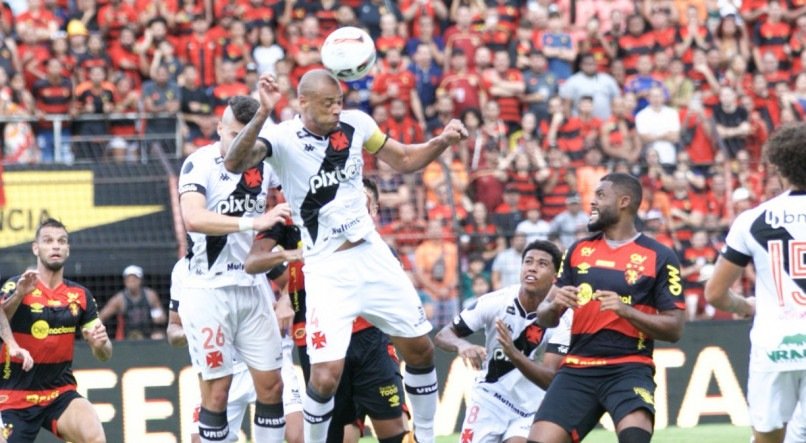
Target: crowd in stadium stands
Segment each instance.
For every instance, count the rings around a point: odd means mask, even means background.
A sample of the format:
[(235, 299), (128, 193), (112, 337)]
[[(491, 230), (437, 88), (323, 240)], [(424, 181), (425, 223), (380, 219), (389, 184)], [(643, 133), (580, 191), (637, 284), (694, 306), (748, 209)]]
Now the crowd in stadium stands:
[[(781, 185), (761, 159), (762, 144), (777, 126), (806, 117), (806, 1), (726, 0), (286, 0), (17, 0), (4, 2), (0, 17), (0, 115), (67, 114), (74, 119), (62, 126), (62, 141), (75, 137), (71, 153), (77, 158), (120, 162), (136, 159), (135, 135), (174, 133), (177, 123), (184, 136), (183, 155), (215, 140), (217, 119), (231, 96), (252, 92), (260, 73), (275, 74), (284, 94), (273, 113), (276, 121), (294, 117), (295, 87), (302, 73), (321, 65), (318, 49), (331, 29), (346, 25), (364, 26), (374, 38), (380, 59), (372, 75), (346, 85), (345, 106), (368, 111), (390, 136), (408, 143), (425, 140), (452, 118), (460, 118), (470, 131), (469, 139), (415, 176), (401, 176), (367, 155), (364, 173), (377, 180), (382, 193), (381, 226), (419, 287), (437, 328), (446, 323), (466, 300), (517, 280), (518, 256), (527, 241), (550, 237), (565, 246), (586, 232), (587, 210), (598, 179), (611, 170), (638, 174), (644, 184), (643, 231), (680, 252), (691, 319), (732, 317), (705, 304), (701, 288), (735, 214), (781, 191)], [(6, 122), (4, 163), (54, 161), (54, 125), (45, 119), (28, 122)], [(114, 118), (115, 112), (163, 113), (154, 119)], [(736, 290), (748, 296), (752, 291), (750, 274)], [(108, 118), (81, 120), (86, 115), (106, 114)]]

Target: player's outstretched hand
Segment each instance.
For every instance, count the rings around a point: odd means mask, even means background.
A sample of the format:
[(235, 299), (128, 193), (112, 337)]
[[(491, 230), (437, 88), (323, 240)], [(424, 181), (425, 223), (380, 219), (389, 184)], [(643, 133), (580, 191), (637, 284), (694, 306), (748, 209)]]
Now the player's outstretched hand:
[(8, 345), (8, 349), (9, 355), (13, 358), (18, 358), (22, 360), (22, 369), (27, 372), (32, 369), (34, 363), (33, 359), (30, 354), (26, 349), (20, 347), (15, 343)]
[(34, 270), (26, 270), (20, 277), (17, 282), (16, 287), (16, 294), (22, 296), (29, 293), (35, 289), (35, 285), (38, 277), (38, 271)]
[(84, 338), (93, 348), (101, 346), (110, 340), (109, 339), (105, 326), (99, 321), (92, 327), (88, 329), (82, 329), (82, 333)]
[(258, 89), (260, 105), (266, 111), (271, 111), (279, 99), (280, 94), (279, 91), (279, 87), (276, 78), (270, 74), (266, 73), (261, 75), (258, 81)]
[(453, 145), (468, 137), (468, 132), (465, 126), (460, 120), (456, 119), (452, 119), (444, 128), (442, 133), (440, 135), (449, 145)]
[(465, 365), (477, 370), (480, 370), (483, 362), (486, 358), (486, 351), (484, 347), (472, 344), (469, 344), (458, 349), (458, 354), (464, 361)]
[(291, 213), (290, 207), (287, 202), (283, 202), (276, 205), (270, 210), (255, 219), (254, 224), (254, 229), (258, 231), (264, 231), (269, 229), (277, 223), (283, 222), (285, 218), (290, 217)]
[(514, 345), (511, 334), (505, 322), (500, 319), (496, 319), (497, 340), (500, 345), (503, 352), (508, 358), (512, 359), (514, 355), (518, 352)]
[(600, 304), (600, 311), (612, 311), (622, 317), (629, 306), (623, 303), (620, 296), (616, 293), (612, 291), (598, 290), (593, 293), (593, 299), (599, 300)]
[(568, 308), (575, 309), (578, 305), (578, 288), (574, 286), (565, 286), (556, 288), (554, 295), (554, 299), (552, 300), (552, 304), (560, 306), (564, 308)]

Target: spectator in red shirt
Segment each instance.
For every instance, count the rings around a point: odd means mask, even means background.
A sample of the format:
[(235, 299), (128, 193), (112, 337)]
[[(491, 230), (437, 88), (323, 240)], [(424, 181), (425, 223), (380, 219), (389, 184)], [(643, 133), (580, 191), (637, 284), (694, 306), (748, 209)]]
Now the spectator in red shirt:
[(462, 49), (458, 48), (451, 53), (450, 60), (450, 68), (445, 74), (438, 88), (438, 95), (445, 94), (449, 96), (453, 101), (456, 114), (460, 115), (469, 109), (480, 109), (482, 105), (487, 99), (486, 92), (482, 86), (482, 81), (479, 75), (473, 70), (468, 67), (468, 57)]
[(389, 106), (389, 113), (390, 117), (381, 129), (390, 137), (408, 144), (420, 143), (424, 141), (424, 134), (423, 129), (420, 124), (411, 117), (405, 103), (400, 99), (393, 99)]
[(216, 80), (216, 73), (219, 68), (221, 48), (217, 41), (208, 34), (209, 26), (207, 19), (202, 15), (194, 15), (192, 22), (192, 34), (186, 37), (178, 53), (180, 59), (183, 63), (195, 66), (199, 74), (200, 84), (207, 87), (213, 86)]
[(473, 206), (472, 212), (464, 218), (462, 223), (464, 234), (460, 239), (460, 243), (461, 249), (464, 255), (473, 255), (477, 254), (482, 256), (486, 263), (490, 263), (499, 252), (498, 242), (500, 233), (497, 226), (493, 224), (489, 212), (484, 204), (480, 202), (475, 202)]
[(221, 81), (212, 89), (213, 107), (213, 113), (220, 118), (223, 114), (231, 98), (240, 95), (249, 95), (251, 91), (245, 84), (237, 79), (236, 65), (229, 61), (225, 61), (220, 64)]
[[(115, 109), (115, 97), (116, 93), (114, 85), (106, 80), (106, 70), (102, 67), (95, 67), (90, 70), (89, 80), (78, 85), (75, 91), (75, 103), (76, 111), (79, 116), (98, 117), (104, 114), (111, 114)], [(82, 121), (80, 117), (75, 125), (75, 132), (85, 140), (76, 144), (75, 155), (77, 159), (92, 160), (100, 160), (103, 156), (105, 148), (103, 136), (109, 133), (107, 121), (94, 119)]]
[(471, 27), (473, 16), (470, 7), (465, 5), (459, 5), (459, 2), (453, 2), (457, 7), (453, 15), (455, 24), (447, 28), (444, 34), (446, 49), (446, 59), (450, 60), (456, 50), (460, 50), (466, 55), (468, 63), (468, 67), (474, 68), (475, 53), (476, 49), (482, 45), (482, 37), (480, 33)]
[(641, 143), (636, 131), (634, 119), (630, 110), (626, 108), (623, 97), (615, 97), (611, 104), (611, 109), (612, 113), (609, 119), (601, 126), (600, 137), (600, 144), (604, 153), (611, 158), (619, 160), (624, 160), (631, 164), (635, 164), (639, 160), (641, 153)]
[(295, 84), (305, 72), (321, 66), (320, 49), (324, 40), (321, 35), (318, 20), (315, 16), (309, 15), (304, 18), (301, 25), (301, 35), (296, 41), (292, 42), (292, 46), (288, 48), (288, 53), (292, 58), (295, 65), (291, 74), (292, 83)]
[(713, 37), (706, 27), (700, 22), (696, 6), (689, 6), (686, 11), (687, 19), (687, 25), (678, 27), (677, 34), (675, 40), (675, 54), (679, 56), (689, 69), (693, 64), (693, 54), (692, 50), (696, 48), (706, 51), (710, 48), (713, 43)]
[[(45, 114), (70, 114), (73, 98), (73, 85), (71, 81), (61, 75), (61, 63), (55, 59), (49, 59), (46, 66), (46, 78), (39, 80), (33, 85), (32, 92), (38, 112)], [(42, 121), (36, 125), (35, 130), (37, 141), (41, 151), (41, 161), (47, 163), (53, 162), (55, 157), (54, 132), (52, 123), (48, 121)], [(63, 122), (61, 135), (62, 145), (62, 153), (66, 154), (69, 150), (70, 126), (68, 122)]]
[(380, 17), (380, 35), (375, 40), (375, 45), (380, 58), (385, 58), (388, 50), (394, 48), (403, 53), (406, 45), (406, 40), (399, 34), (399, 24), (394, 14), (386, 13)]
[(98, 12), (98, 24), (101, 31), (111, 42), (118, 39), (123, 28), (134, 25), (139, 24), (139, 12), (134, 0), (109, 0), (108, 4), (100, 8)]
[(701, 195), (697, 193), (692, 189), (684, 172), (680, 171), (675, 171), (670, 194), (671, 213), (670, 228), (674, 233), (677, 241), (686, 246), (692, 237), (692, 230), (696, 227), (701, 226), (707, 209), (704, 200)]
[(142, 77), (140, 73), (140, 56), (134, 51), (135, 37), (135, 33), (133, 29), (128, 27), (121, 28), (120, 38), (118, 42), (109, 48), (108, 53), (114, 67), (122, 71), (126, 75), (130, 77), (136, 87), (139, 87), (142, 81)]
[(490, 97), (499, 104), (500, 118), (507, 126), (507, 133), (510, 134), (520, 126), (521, 108), (520, 98), (525, 91), (525, 85), (522, 74), (518, 69), (512, 68), (509, 53), (503, 49), (495, 51), (492, 69), (485, 70), (482, 74), (484, 86)]
[[(114, 100), (115, 106), (114, 113), (134, 113), (139, 112), (140, 108), (141, 98), (140, 92), (134, 88), (134, 86), (129, 78), (121, 75), (117, 79), (115, 83), (115, 89), (116, 95)], [(138, 129), (135, 120), (130, 118), (122, 119), (110, 119), (110, 134), (125, 137), (131, 137), (135, 135)]]
[(59, 23), (56, 16), (44, 5), (42, 0), (27, 0), (28, 9), (16, 17), (15, 22), (17, 33), (21, 33), (21, 28), (27, 27), (31, 28), (36, 40), (40, 42), (46, 42), (59, 28)]
[(617, 38), (617, 56), (623, 60), (627, 75), (631, 75), (636, 73), (637, 60), (639, 55), (653, 53), (657, 48), (657, 43), (654, 35), (651, 31), (647, 31), (645, 19), (638, 14), (634, 14), (628, 18), (627, 33)]
[(414, 74), (405, 68), (400, 49), (389, 47), (387, 54), (385, 68), (375, 77), (370, 97), (370, 103), (374, 106), (388, 106), (392, 99), (397, 98), (403, 100), (421, 127), (425, 129), (425, 114), (416, 89), (416, 80)]
[(568, 156), (571, 166), (582, 166), (584, 163), (584, 155), (586, 150), (585, 141), (583, 134), (583, 123), (579, 118), (570, 114), (563, 106), (560, 97), (553, 97), (550, 101), (549, 107), (553, 110), (552, 118), (550, 123), (546, 132), (545, 144), (547, 148), (552, 149), (557, 148)]
[(787, 44), (789, 40), (791, 32), (790, 25), (783, 21), (783, 10), (781, 4), (777, 1), (773, 0), (768, 3), (767, 10), (767, 18), (755, 25), (755, 31), (753, 35), (753, 49), (752, 51), (756, 66), (763, 66), (763, 62), (762, 55), (766, 52), (772, 52), (776, 59), (783, 65), (784, 69), (788, 69), (790, 65), (789, 60), (791, 50)]
[(704, 284), (700, 277), (700, 273), (706, 265), (713, 265), (719, 254), (715, 247), (710, 244), (708, 235), (706, 231), (701, 229), (696, 229), (693, 233), (691, 240), (691, 244), (683, 249), (681, 253), (681, 276), (685, 282), (684, 294), (686, 299), (687, 313), (688, 320), (702, 319), (706, 316), (705, 309), (706, 303), (704, 297)]
[(62, 65), (62, 75), (66, 77), (72, 77), (75, 72), (75, 70), (77, 63), (75, 57), (70, 53), (66, 33), (62, 31), (59, 31), (53, 35), (50, 44), (50, 57), (59, 60)]

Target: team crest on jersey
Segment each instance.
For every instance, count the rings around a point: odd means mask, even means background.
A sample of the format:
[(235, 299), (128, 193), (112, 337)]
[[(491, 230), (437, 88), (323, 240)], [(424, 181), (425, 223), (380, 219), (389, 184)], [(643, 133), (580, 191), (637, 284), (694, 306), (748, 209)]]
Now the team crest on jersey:
[(343, 131), (340, 130), (335, 132), (330, 135), (330, 144), (335, 151), (341, 151), (348, 148), (350, 143), (348, 138)]
[(533, 325), (528, 326), (525, 332), (525, 336), (528, 342), (535, 344), (539, 344), (542, 339), (544, 334), (544, 330), (538, 326), (533, 324)]
[(644, 262), (646, 261), (647, 257), (637, 253), (630, 254), (630, 262), (626, 266), (625, 273), (625, 279), (628, 284), (632, 285), (637, 283), (645, 269)]
[(16, 282), (12, 280), (8, 280), (2, 287), (2, 289), (0, 289), (0, 292), (8, 294), (12, 292), (16, 289)]
[(261, 170), (256, 167), (248, 169), (243, 173), (243, 180), (247, 187), (252, 188), (256, 188), (260, 186), (263, 180)]
[(7, 439), (12, 436), (13, 432), (13, 424), (9, 423), (3, 426), (2, 430), (0, 430), (0, 436), (1, 434), (4, 439)]
[(75, 292), (68, 292), (67, 295), (68, 301), (67, 299), (69, 310), (73, 316), (78, 316), (79, 304), (78, 302), (79, 294)]

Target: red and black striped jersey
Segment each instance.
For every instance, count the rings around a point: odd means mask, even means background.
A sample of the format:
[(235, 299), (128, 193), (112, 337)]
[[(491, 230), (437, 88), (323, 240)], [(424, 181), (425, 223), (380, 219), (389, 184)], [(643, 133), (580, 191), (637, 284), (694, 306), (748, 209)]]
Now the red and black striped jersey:
[[(0, 377), (0, 397), (5, 399), (0, 406), (0, 410), (25, 408), (37, 405), (48, 405), (62, 393), (76, 388), (76, 381), (72, 371), (73, 352), (76, 334), (80, 329), (89, 328), (100, 322), (96, 303), (89, 290), (72, 281), (66, 280), (57, 287), (51, 290), (38, 281), (34, 290), (24, 295), (18, 308), (9, 321), (15, 339), (21, 347), (29, 351), (35, 363), (29, 372), (22, 371), (22, 360), (10, 357), (4, 344), (2, 350), (3, 365)], [(0, 291), (0, 296), (5, 299), (15, 292), (18, 276), (14, 276), (7, 281)]]
[(590, 237), (574, 243), (565, 253), (556, 286), (574, 286), (578, 288), (579, 306), (574, 312), (571, 333), (572, 337), (568, 354), (562, 364), (568, 367), (593, 367), (635, 363), (654, 366), (652, 355), (654, 346), (653, 339), (640, 331), (628, 321), (611, 311), (600, 311), (600, 302), (592, 296), (598, 290), (613, 291), (620, 295), (623, 302), (645, 313), (652, 313), (685, 308), (679, 260), (673, 251), (641, 233), (635, 240), (617, 247), (611, 247), (600, 232)]

